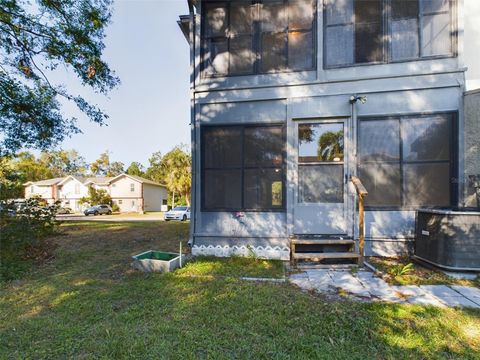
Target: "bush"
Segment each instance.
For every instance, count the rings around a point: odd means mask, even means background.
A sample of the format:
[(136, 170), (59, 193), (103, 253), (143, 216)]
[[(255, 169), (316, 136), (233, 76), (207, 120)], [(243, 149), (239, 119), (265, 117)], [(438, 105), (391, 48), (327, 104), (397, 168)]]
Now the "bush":
[(39, 198), (28, 199), (21, 207), (16, 208), (13, 202), (3, 202), (0, 209), (0, 280), (11, 280), (19, 277), (29, 266), (32, 261), (41, 261), (52, 256), (52, 246), (46, 241), (46, 237), (55, 233), (58, 223), (55, 219), (59, 204), (49, 205), (44, 206)]
[(120, 209), (117, 203), (112, 203), (112, 211), (115, 212), (119, 212), (120, 210)]

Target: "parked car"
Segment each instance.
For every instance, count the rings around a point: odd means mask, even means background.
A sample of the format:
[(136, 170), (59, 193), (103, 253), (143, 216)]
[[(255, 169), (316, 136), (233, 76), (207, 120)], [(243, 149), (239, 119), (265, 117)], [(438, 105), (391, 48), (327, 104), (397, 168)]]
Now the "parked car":
[(84, 212), (85, 216), (92, 214), (96, 216), (97, 215), (111, 215), (112, 213), (112, 208), (108, 205), (96, 205), (86, 209)]
[(68, 207), (59, 207), (57, 211), (57, 214), (70, 214), (72, 213), (72, 209)]
[(176, 220), (184, 221), (189, 220), (190, 220), (190, 207), (186, 206), (179, 206), (165, 213), (164, 218), (165, 221)]
[(13, 209), (2, 203), (0, 203), (0, 213), (4, 214), (10, 217), (15, 217), (16, 215), (16, 211)]

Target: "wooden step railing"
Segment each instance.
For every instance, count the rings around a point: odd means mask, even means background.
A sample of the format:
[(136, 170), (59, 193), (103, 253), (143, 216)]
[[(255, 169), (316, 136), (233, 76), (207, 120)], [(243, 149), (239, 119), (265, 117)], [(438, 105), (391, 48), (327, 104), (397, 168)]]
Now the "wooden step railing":
[(358, 206), (359, 228), (359, 256), (360, 254), (359, 263), (361, 265), (363, 265), (364, 259), (364, 251), (365, 233), (364, 204), (364, 200), (368, 193), (364, 186), (358, 177), (352, 175), (351, 181), (355, 187), (358, 197)]

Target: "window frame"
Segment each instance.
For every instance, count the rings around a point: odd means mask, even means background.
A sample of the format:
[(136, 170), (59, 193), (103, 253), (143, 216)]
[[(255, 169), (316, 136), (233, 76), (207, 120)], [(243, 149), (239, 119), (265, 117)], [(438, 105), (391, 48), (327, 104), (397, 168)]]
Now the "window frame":
[[(363, 116), (358, 118), (359, 124), (358, 128), (360, 128), (360, 122), (367, 121), (398, 120), (400, 125), (399, 154), (399, 158), (398, 162), (390, 161), (375, 161), (380, 164), (398, 164), (400, 172), (400, 206), (391, 206), (365, 205), (365, 211), (414, 211), (420, 208), (444, 209), (446, 206), (431, 206), (425, 205), (415, 206), (405, 205), (406, 194), (404, 176), (404, 164), (418, 164), (447, 163), (447, 160), (403, 160), (403, 147), (404, 143), (402, 131), (402, 119), (410, 118), (415, 119), (436, 116), (449, 116), (450, 126), (449, 138), (450, 140), (450, 150), (449, 169), (450, 173), (449, 186), (450, 204), (446, 207), (454, 208), (458, 205), (459, 197), (458, 180), (459, 170), (458, 158), (459, 150), (458, 111), (447, 111), (445, 112), (401, 113), (394, 116), (390, 115), (382, 116)], [(356, 164), (357, 174), (361, 165), (376, 162), (374, 161), (362, 162), (357, 155)], [(357, 133), (357, 154), (360, 154), (360, 130)]]
[[(262, 45), (262, 38), (261, 11), (260, 7), (264, 1), (268, 2), (268, 0), (251, 0), (250, 3), (256, 6), (253, 17), (252, 32), (253, 71), (242, 73), (230, 73), (230, 35), (226, 33), (225, 37), (229, 54), (228, 65), (228, 71), (224, 74), (208, 74), (205, 58), (205, 54), (208, 50), (207, 43), (207, 39), (216, 38), (220, 38), (220, 36), (206, 37), (206, 3), (213, 3), (226, 4), (228, 24), (227, 27), (227, 33), (229, 33), (230, 21), (230, 0), (210, 0), (202, 2), (201, 7), (200, 46), (200, 70), (201, 78), (206, 79), (224, 78), (231, 77), (248, 76), (267, 75), (287, 73), (296, 73), (317, 71), (318, 39), (318, 0), (312, 0), (313, 13), (312, 28), (311, 28), (313, 47), (312, 56), (312, 67), (307, 69), (292, 69), (288, 68), (289, 62), (288, 53), (289, 55), (288, 37), (291, 31), (288, 24), (288, 5), (291, 0), (282, 0), (287, 14), (287, 23), (285, 32), (286, 38), (285, 54), (286, 62), (286, 68), (280, 70), (262, 71), (262, 62), (261, 55), (263, 50)], [(299, 32), (307, 33), (304, 28)], [(276, 33), (271, 31), (265, 33)], [(240, 36), (246, 36), (244, 33)]]
[[(327, 26), (328, 28), (327, 19), (326, 2), (323, 2), (322, 20), (323, 22), (322, 30), (323, 44), (323, 68), (327, 70), (365, 66), (392, 64), (397, 64), (415, 61), (426, 61), (440, 59), (458, 58), (458, 0), (448, 0), (450, 3), (450, 21), (451, 43), (451, 50), (450, 54), (442, 55), (436, 55), (426, 56), (422, 55), (422, 29), (423, 15), (421, 9), (421, 0), (419, 0), (418, 23), (418, 27), (417, 31), (418, 37), (418, 47), (419, 56), (415, 58), (402, 59), (398, 60), (392, 60), (391, 55), (392, 51), (391, 30), (391, 7), (386, 5), (391, 5), (391, 0), (383, 0), (382, 10), (383, 30), (383, 34), (388, 36), (388, 40), (383, 42), (383, 61), (360, 63), (355, 63), (355, 32), (354, 34), (353, 45), (352, 49), (354, 62), (350, 64), (331, 65), (327, 64)], [(353, 13), (353, 21), (351, 23), (355, 30), (355, 13)], [(339, 26), (338, 23), (329, 27)]]
[[(200, 126), (200, 171), (201, 179), (200, 194), (201, 212), (246, 212), (265, 213), (276, 212), (281, 213), (286, 211), (286, 182), (287, 176), (286, 130), (286, 123), (275, 122), (263, 124), (256, 123), (250, 124), (212, 124)], [(283, 145), (282, 148), (282, 161), (281, 165), (282, 177), (282, 206), (275, 208), (247, 208), (244, 206), (245, 202), (245, 170), (277, 169), (277, 166), (245, 166), (245, 153), (244, 149), (245, 139), (245, 128), (267, 128), (269, 127), (281, 128)], [(204, 166), (205, 152), (204, 131), (208, 128), (227, 128), (230, 127), (237, 127), (241, 128), (242, 136), (241, 142), (242, 146), (241, 161), (241, 166), (233, 168), (229, 167), (210, 167), (206, 169)], [(241, 206), (237, 208), (220, 207), (216, 208), (209, 208), (205, 207), (205, 170), (240, 170), (242, 174), (241, 177)]]

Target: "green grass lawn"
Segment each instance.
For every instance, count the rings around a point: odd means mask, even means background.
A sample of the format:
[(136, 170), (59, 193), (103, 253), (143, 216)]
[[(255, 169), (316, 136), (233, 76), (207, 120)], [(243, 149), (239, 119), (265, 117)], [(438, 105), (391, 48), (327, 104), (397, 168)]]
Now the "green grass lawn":
[(214, 260), (206, 257), (173, 274), (145, 274), (130, 269), (130, 256), (149, 249), (177, 251), (179, 239), (187, 239), (188, 225), (180, 223), (70, 223), (62, 225), (63, 234), (52, 239), (58, 244), (54, 260), (35, 269), (22, 280), (0, 285), (0, 358), (142, 358), (195, 359), (200, 358), (351, 359), (476, 359), (480, 358), (480, 311), (464, 309), (445, 309), (408, 305), (366, 304), (343, 301), (332, 302), (320, 296), (304, 292), (286, 283), (253, 282), (241, 280), (237, 276), (256, 274), (276, 276), (282, 267), (277, 264), (252, 259)]

